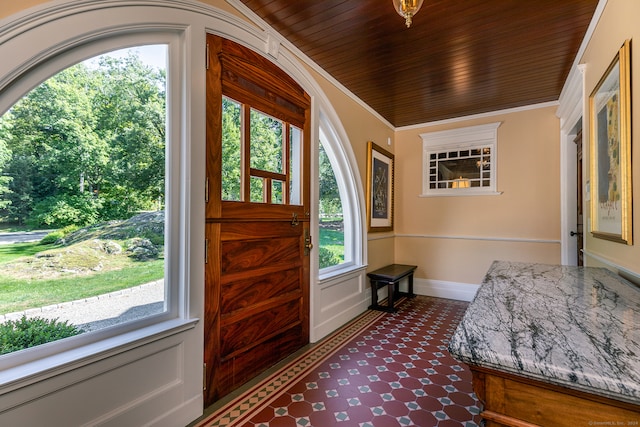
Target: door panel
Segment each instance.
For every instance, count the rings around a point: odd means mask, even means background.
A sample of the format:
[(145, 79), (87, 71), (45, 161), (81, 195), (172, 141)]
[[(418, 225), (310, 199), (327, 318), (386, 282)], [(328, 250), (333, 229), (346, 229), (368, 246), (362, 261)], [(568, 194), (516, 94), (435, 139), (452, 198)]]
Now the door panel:
[(298, 241), (299, 243), (299, 236), (294, 236), (290, 237), (273, 237), (269, 239), (252, 239), (245, 241), (238, 241), (224, 242), (222, 247), (221, 266), (224, 274), (230, 274), (236, 272), (244, 272), (249, 275), (252, 270), (275, 265), (284, 267), (291, 266), (300, 266)]
[[(277, 298), (295, 291), (299, 290), (299, 273), (298, 269), (290, 269), (283, 271), (278, 267), (273, 271), (264, 270), (264, 275), (260, 277), (258, 281), (253, 277), (245, 279), (234, 279), (222, 284), (221, 300), (222, 314), (227, 314), (257, 304), (262, 304), (274, 298)], [(234, 276), (227, 276), (227, 280), (233, 277)]]
[(250, 350), (266, 341), (286, 333), (293, 328), (300, 331), (300, 319), (297, 311), (300, 295), (294, 295), (295, 301), (277, 301), (264, 305), (258, 310), (252, 309), (241, 315), (234, 313), (222, 318), (222, 360), (225, 361)]
[[(309, 342), (309, 327), (309, 222), (310, 98), (292, 79), (264, 58), (232, 42), (208, 34), (209, 64), (207, 75), (207, 178), (208, 182), (206, 238), (208, 247), (205, 277), (205, 405), (209, 405)], [(233, 188), (225, 193), (235, 200), (223, 200), (224, 177), (233, 177)], [(251, 180), (259, 182), (264, 192), (251, 187)], [(254, 107), (264, 114), (250, 114)], [(223, 139), (229, 142), (223, 153)]]

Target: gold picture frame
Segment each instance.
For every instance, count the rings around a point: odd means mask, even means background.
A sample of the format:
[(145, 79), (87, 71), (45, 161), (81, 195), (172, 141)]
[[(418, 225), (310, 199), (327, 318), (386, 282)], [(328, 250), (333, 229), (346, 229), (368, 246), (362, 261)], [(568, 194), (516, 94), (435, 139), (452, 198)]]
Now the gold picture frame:
[(594, 237), (632, 245), (632, 188), (631, 165), (631, 108), (630, 73), (631, 45), (630, 40), (626, 40), (589, 97), (590, 141), (591, 166), (590, 171), (591, 195), (591, 232)]
[(367, 220), (369, 232), (376, 232), (393, 231), (394, 191), (394, 155), (369, 140), (367, 146)]

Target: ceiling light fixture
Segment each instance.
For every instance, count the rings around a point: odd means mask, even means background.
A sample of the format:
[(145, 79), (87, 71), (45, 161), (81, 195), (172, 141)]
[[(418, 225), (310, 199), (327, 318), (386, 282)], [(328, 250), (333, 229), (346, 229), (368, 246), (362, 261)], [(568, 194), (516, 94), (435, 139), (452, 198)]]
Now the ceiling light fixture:
[(412, 17), (418, 12), (422, 5), (423, 0), (392, 0), (395, 9), (397, 13), (401, 16), (405, 18), (407, 29), (411, 26), (412, 21)]

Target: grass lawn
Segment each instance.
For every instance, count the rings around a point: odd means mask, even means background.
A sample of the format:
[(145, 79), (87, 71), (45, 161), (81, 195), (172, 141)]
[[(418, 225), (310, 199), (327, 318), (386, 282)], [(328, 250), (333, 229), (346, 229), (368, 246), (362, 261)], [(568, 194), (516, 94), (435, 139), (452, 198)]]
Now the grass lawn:
[(320, 228), (319, 233), (319, 242), (320, 246), (325, 248), (332, 252), (335, 256), (344, 261), (344, 234), (342, 231)]
[[(48, 305), (90, 297), (131, 287), (161, 279), (164, 275), (164, 259), (142, 262), (132, 260), (123, 255), (118, 262), (117, 269), (95, 272), (88, 274), (64, 274), (54, 278), (47, 276), (20, 278), (18, 274), (10, 275), (10, 269), (4, 268), (9, 264), (22, 263), (26, 259), (42, 252), (50, 252), (62, 248), (53, 244), (45, 245), (35, 242), (0, 245), (0, 315)], [(344, 260), (344, 235), (342, 231), (320, 228), (319, 244), (331, 251), (340, 259)], [(19, 266), (21, 272), (28, 268), (30, 264), (26, 263)], [(83, 254), (82, 259), (88, 259)]]
[(55, 248), (56, 246), (52, 244), (48, 245), (43, 245), (38, 242), (33, 242), (31, 243), (16, 243), (0, 245), (0, 264), (8, 262), (21, 257), (34, 255), (39, 252), (49, 249)]
[(37, 243), (20, 243), (0, 246), (0, 314), (22, 311), (28, 308), (32, 308), (85, 298), (123, 289), (161, 279), (164, 275), (164, 259), (142, 262), (129, 259), (124, 254), (118, 262), (118, 269), (95, 272), (81, 275), (71, 274), (63, 274), (55, 278), (48, 277), (34, 278), (19, 278), (14, 275), (9, 274), (6, 265), (10, 263), (19, 263), (23, 260), (37, 253), (56, 249), (56, 245), (41, 245)]

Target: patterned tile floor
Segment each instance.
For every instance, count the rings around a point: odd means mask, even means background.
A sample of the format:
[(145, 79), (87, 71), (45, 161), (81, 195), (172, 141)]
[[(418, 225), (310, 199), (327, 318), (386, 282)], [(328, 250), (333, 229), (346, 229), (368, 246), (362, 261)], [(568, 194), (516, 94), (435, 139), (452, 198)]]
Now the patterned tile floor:
[(466, 302), (419, 296), (405, 302), (397, 313), (385, 315), (350, 340), (336, 352), (298, 380), (274, 400), (245, 419), (243, 426), (252, 427), (306, 426), (319, 427), (339, 426), (350, 427), (435, 426), (480, 426), (479, 405), (471, 385), (471, 375), (468, 368), (451, 357), (447, 350), (448, 341), (468, 306)]

